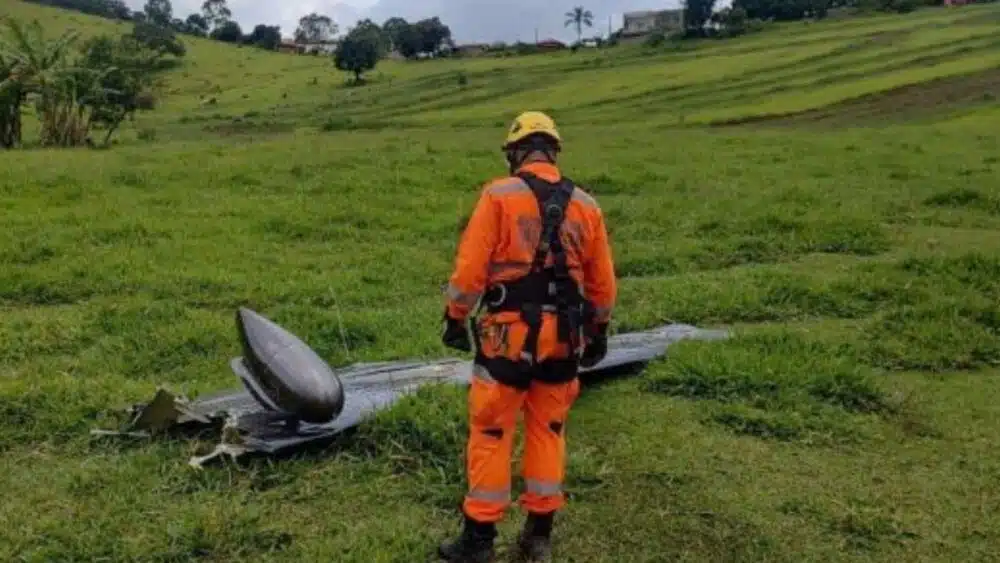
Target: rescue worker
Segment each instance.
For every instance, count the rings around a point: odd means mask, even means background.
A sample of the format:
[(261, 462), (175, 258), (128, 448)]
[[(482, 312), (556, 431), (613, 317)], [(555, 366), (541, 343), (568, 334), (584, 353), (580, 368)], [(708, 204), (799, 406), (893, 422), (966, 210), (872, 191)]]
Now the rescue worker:
[[(475, 357), (468, 401), (470, 431), (466, 449), (467, 492), (463, 501), (464, 527), (460, 538), (439, 547), (439, 556), (451, 562), (483, 562), (493, 560), (496, 527), (510, 503), (510, 461), (518, 412), (524, 411), (525, 437), (522, 474), (525, 489), (518, 502), (528, 515), (518, 543), (522, 555), (533, 561), (548, 558), (554, 513), (564, 507), (565, 429), (568, 413), (579, 392), (578, 366), (595, 366), (607, 353), (607, 332), (617, 290), (610, 247), (602, 212), (594, 199), (562, 174), (555, 161), (563, 143), (553, 120), (541, 112), (525, 112), (514, 120), (503, 147), (511, 174), (487, 183), (463, 232), (448, 286), (442, 340), (449, 347), (470, 352), (475, 343)], [(484, 314), (472, 310), (478, 303)]]

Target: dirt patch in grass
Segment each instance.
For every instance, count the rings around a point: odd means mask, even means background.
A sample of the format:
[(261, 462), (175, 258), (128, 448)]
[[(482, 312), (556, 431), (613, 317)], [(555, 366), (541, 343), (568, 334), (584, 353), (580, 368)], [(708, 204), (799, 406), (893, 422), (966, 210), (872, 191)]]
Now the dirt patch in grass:
[(912, 84), (847, 100), (816, 109), (777, 115), (756, 116), (716, 122), (711, 125), (719, 127), (764, 124), (768, 126), (792, 126), (808, 124), (840, 124), (864, 122), (875, 120), (903, 120), (923, 117), (933, 113), (940, 113), (967, 106), (996, 101), (1000, 90), (1000, 67), (984, 71)]

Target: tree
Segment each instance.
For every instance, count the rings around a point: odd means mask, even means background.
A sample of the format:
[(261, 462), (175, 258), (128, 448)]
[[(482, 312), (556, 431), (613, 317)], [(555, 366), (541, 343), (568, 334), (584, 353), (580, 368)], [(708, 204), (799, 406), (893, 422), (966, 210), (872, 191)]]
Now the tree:
[(711, 18), (714, 11), (715, 0), (684, 0), (684, 9), (683, 13), (685, 33), (686, 37), (700, 37), (705, 35), (705, 26)]
[(391, 43), (384, 29), (369, 18), (358, 21), (353, 30), (357, 33), (370, 33), (379, 38), (379, 58), (382, 58), (391, 48)]
[(139, 44), (160, 56), (169, 54), (179, 58), (185, 55), (186, 49), (182, 42), (178, 39), (173, 29), (166, 27), (161, 27), (151, 22), (136, 22), (130, 35)]
[(423, 39), (421, 31), (416, 25), (411, 24), (407, 24), (398, 28), (395, 49), (406, 58), (413, 58), (423, 51)]
[(144, 8), (144, 12), (146, 16), (146, 21), (164, 28), (170, 27), (173, 18), (172, 11), (172, 6), (170, 0), (147, 0)]
[(402, 52), (401, 47), (405, 39), (405, 35), (410, 27), (410, 25), (404, 18), (394, 17), (386, 20), (382, 26), (383, 33), (386, 37), (389, 49)]
[(192, 13), (186, 18), (185, 22), (187, 33), (198, 36), (203, 37), (207, 36), (209, 29), (209, 24), (203, 15)]
[(294, 38), (297, 43), (320, 43), (328, 41), (337, 33), (338, 27), (330, 17), (313, 12), (300, 18), (298, 27), (294, 34)]
[(107, 147), (113, 134), (126, 119), (134, 116), (135, 112), (142, 108), (143, 95), (151, 88), (155, 69), (156, 53), (147, 50), (132, 37), (123, 36), (116, 42), (108, 36), (99, 36), (90, 40), (84, 46), (80, 67), (94, 71), (107, 70), (101, 73), (98, 87), (94, 89), (94, 94), (85, 102), (91, 112), (91, 122), (104, 127), (106, 132), (103, 143)]
[(246, 38), (248, 43), (261, 48), (269, 50), (276, 50), (281, 42), (280, 26), (269, 26), (262, 24), (258, 24)]
[(722, 28), (722, 32), (725, 36), (732, 37), (742, 35), (748, 32), (749, 28), (749, 24), (746, 10), (741, 7), (737, 6), (725, 8), (713, 14), (711, 20)]
[(105, 16), (121, 20), (128, 20), (131, 16), (131, 11), (122, 0), (105, 0), (104, 4), (106, 8)]
[(383, 40), (381, 31), (376, 24), (370, 25), (360, 25), (352, 29), (338, 44), (334, 54), (334, 62), (337, 69), (354, 73), (354, 83), (359, 85), (362, 81), (362, 73), (374, 69), (382, 55)]
[(237, 22), (229, 20), (214, 28), (210, 34), (211, 38), (222, 42), (231, 43), (241, 43), (243, 39), (243, 33), (241, 28)]
[(386, 50), (395, 50), (407, 58), (412, 58), (422, 53), (437, 54), (446, 46), (453, 46), (450, 28), (437, 17), (433, 17), (418, 21), (412, 24), (401, 18), (390, 18), (382, 25), (381, 32)]
[(205, 0), (202, 5), (202, 14), (210, 29), (214, 31), (223, 26), (230, 21), (232, 14), (227, 5), (226, 0)]
[(585, 9), (581, 6), (578, 6), (565, 14), (566, 20), (564, 26), (567, 27), (572, 25), (575, 26), (578, 34), (578, 42), (582, 41), (582, 26), (593, 27), (593, 15), (591, 11)]
[(451, 31), (449, 27), (442, 23), (438, 17), (434, 17), (428, 19), (420, 20), (413, 26), (419, 36), (420, 46), (419, 52), (431, 54), (437, 54), (446, 44), (450, 43), (451, 37)]

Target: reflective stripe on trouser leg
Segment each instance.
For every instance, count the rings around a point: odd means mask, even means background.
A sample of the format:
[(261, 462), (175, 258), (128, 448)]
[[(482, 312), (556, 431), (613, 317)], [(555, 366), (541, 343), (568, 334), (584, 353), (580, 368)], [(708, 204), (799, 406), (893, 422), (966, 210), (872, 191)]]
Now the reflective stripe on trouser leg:
[(524, 480), (524, 491), (519, 500), (522, 507), (530, 512), (545, 513), (561, 509), (565, 503), (562, 487), (566, 463), (565, 425), (569, 411), (579, 392), (579, 380), (575, 379), (570, 382), (558, 384), (549, 384), (533, 382), (527, 394), (525, 408), (525, 439), (522, 476)]
[(496, 522), (500, 520), (510, 503), (510, 464), (516, 421), (525, 393), (492, 380), (481, 366), (476, 365), (469, 391), (468, 402), (470, 430), (466, 454), (466, 463), (468, 490), (463, 503), (463, 510), (468, 517), (481, 522)]

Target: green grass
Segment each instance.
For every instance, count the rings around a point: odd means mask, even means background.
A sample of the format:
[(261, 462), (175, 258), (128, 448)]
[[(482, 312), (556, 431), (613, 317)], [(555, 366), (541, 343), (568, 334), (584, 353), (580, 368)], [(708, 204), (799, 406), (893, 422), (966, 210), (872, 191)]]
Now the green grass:
[[(992, 561), (1000, 550), (998, 433), (1000, 420), (1000, 194), (997, 190), (997, 46), (990, 27), (1000, 10), (985, 5), (807, 24), (785, 24), (743, 39), (653, 50), (640, 47), (509, 59), (384, 63), (365, 87), (353, 88), (321, 58), (272, 54), (188, 39), (189, 57), (168, 78), (157, 110), (140, 114), (111, 150), (29, 150), (0, 154), (0, 483), (0, 561), (425, 561), (438, 540), (457, 531), (457, 508), (463, 491), (464, 395), (460, 389), (427, 389), (321, 453), (192, 471), (184, 462), (208, 443), (163, 440), (130, 444), (89, 439), (108, 411), (147, 399), (161, 382), (193, 396), (235, 384), (226, 362), (239, 352), (232, 315), (238, 305), (252, 306), (302, 337), (333, 364), (450, 355), (437, 341), (441, 284), (450, 272), (459, 226), (477, 197), (477, 185), (503, 172), (498, 143), (514, 111), (547, 108), (565, 125), (565, 169), (598, 197), (609, 223), (621, 288), (615, 331), (636, 330), (672, 321), (735, 329), (731, 342), (683, 343), (639, 377), (585, 390), (569, 425), (568, 509), (558, 524), (557, 548), (564, 561)], [(126, 30), (107, 21), (10, 1), (0, 14), (44, 19), (52, 29)], [(501, 530), (506, 542), (520, 523), (513, 511)]]

